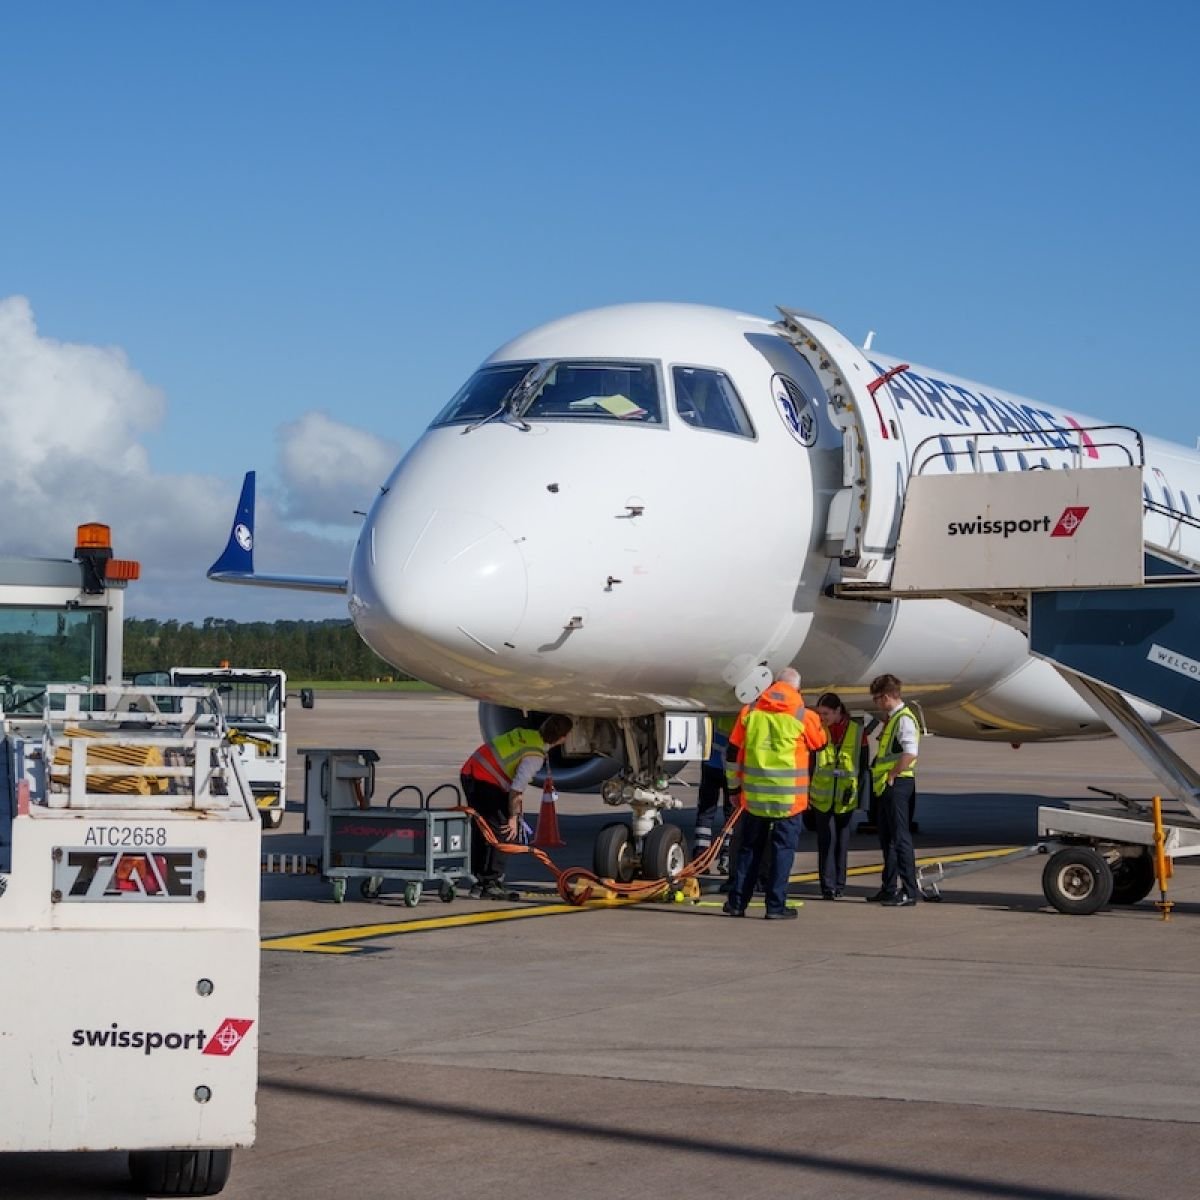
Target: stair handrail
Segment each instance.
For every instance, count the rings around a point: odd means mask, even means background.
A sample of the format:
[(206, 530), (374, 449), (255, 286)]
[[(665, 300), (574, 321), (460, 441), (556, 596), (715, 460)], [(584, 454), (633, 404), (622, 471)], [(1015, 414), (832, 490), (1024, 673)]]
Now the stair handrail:
[[(926, 437), (915, 446), (910, 459), (910, 476), (922, 475), (932, 462), (943, 461), (952, 464), (951, 469), (957, 471), (956, 459), (963, 458), (970, 462), (973, 472), (986, 473), (987, 468), (980, 465), (985, 453), (1030, 455), (1031, 447), (1023, 440), (1019, 443), (1014, 439), (1040, 435), (1072, 438), (1068, 446), (1043, 446), (1037, 452), (1043, 456), (1048, 453), (1071, 456), (1072, 464), (1079, 467), (1109, 465), (1099, 461), (1099, 451), (1107, 449), (1116, 450), (1123, 454), (1129, 466), (1143, 467), (1145, 463), (1145, 447), (1141, 433), (1132, 427), (1116, 423), (1065, 428), (1060, 426), (1031, 427), (1020, 432), (1006, 431), (943, 432)], [(1128, 440), (1109, 438), (1098, 439), (1093, 435), (1109, 433), (1127, 435)], [(1028, 469), (1052, 469), (1048, 462), (1033, 465)], [(923, 450), (933, 443), (937, 450), (922, 457)], [(987, 444), (1004, 438), (1007, 444)], [(955, 448), (958, 442), (965, 443), (962, 449)]]

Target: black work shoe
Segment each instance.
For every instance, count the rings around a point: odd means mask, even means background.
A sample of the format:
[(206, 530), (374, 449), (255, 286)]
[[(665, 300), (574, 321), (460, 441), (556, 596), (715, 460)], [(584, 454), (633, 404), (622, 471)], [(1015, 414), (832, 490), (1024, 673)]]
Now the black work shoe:
[(722, 911), (724, 915), (732, 917), (745, 917), (745, 909), (736, 909), (728, 899), (723, 906)]
[[(479, 885), (478, 898), (495, 901), (515, 901), (519, 899), (519, 893), (505, 888), (501, 883), (493, 881)], [(476, 894), (476, 890), (472, 888), (472, 895)]]
[(871, 903), (881, 903), (892, 899), (893, 893), (881, 889), (875, 893), (866, 897), (866, 902)]
[(881, 906), (890, 907), (900, 907), (915, 906), (917, 902), (915, 897), (902, 892), (884, 899), (880, 902)]
[(821, 893), (821, 899), (829, 901), (837, 899), (837, 893), (830, 889), (823, 889)]
[(793, 907), (789, 907), (778, 911), (769, 911), (765, 913), (765, 919), (770, 920), (784, 920), (797, 919), (799, 915), (798, 909)]

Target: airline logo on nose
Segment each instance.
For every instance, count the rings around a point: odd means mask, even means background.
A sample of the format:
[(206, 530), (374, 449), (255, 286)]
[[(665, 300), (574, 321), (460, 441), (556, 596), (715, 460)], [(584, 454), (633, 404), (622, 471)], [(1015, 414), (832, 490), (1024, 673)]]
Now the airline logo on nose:
[(1068, 506), (1063, 512), (1051, 533), (1050, 537), (1073, 537), (1089, 510), (1089, 506)]

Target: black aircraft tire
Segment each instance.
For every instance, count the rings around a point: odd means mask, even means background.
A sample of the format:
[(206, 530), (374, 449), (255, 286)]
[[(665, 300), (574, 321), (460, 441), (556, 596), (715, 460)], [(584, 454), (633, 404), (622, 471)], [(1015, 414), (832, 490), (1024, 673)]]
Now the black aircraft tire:
[(1155, 887), (1156, 881), (1153, 856), (1149, 853), (1142, 853), (1134, 856), (1123, 857), (1117, 867), (1113, 868), (1113, 886), (1111, 902), (1115, 904), (1128, 905), (1136, 904), (1147, 897)]
[(682, 873), (688, 862), (687, 844), (682, 830), (676, 826), (664, 823), (653, 827), (644, 839), (641, 859), (642, 875), (644, 879), (675, 879)]
[(598, 833), (594, 847), (593, 871), (602, 879), (612, 879), (620, 883), (628, 883), (634, 878), (636, 871), (636, 857), (631, 831), (628, 825), (622, 822), (614, 822), (604, 826)]
[(1043, 891), (1048, 902), (1058, 911), (1072, 915), (1089, 915), (1098, 911), (1108, 904), (1113, 892), (1113, 874), (1104, 858), (1094, 850), (1083, 845), (1060, 850), (1051, 856), (1043, 872)]
[(204, 1150), (194, 1149), (133, 1151), (129, 1152), (129, 1172), (137, 1190), (156, 1196), (209, 1196), (219, 1194), (227, 1183), (232, 1165), (232, 1151), (228, 1149)]

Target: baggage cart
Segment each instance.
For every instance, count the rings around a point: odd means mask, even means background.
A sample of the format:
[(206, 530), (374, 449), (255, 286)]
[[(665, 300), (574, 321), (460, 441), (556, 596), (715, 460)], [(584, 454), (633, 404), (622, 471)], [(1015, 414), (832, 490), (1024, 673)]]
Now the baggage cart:
[[(463, 803), (458, 786), (448, 783), (436, 786), (427, 795), (415, 784), (405, 784), (393, 791), (383, 805), (372, 804), (377, 755), (371, 750), (305, 748), (306, 764), (305, 830), (322, 838), (322, 876), (331, 882), (334, 902), (344, 901), (348, 883), (356, 880), (363, 899), (378, 899), (388, 882), (402, 882), (404, 904), (412, 908), (419, 903), (426, 887), (435, 887), (442, 902), (453, 902), (461, 885), (476, 882), (471, 872), (471, 817), (456, 808)], [(396, 803), (407, 797), (411, 802), (407, 807)], [(438, 796), (445, 803), (433, 805)]]

